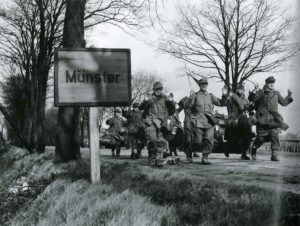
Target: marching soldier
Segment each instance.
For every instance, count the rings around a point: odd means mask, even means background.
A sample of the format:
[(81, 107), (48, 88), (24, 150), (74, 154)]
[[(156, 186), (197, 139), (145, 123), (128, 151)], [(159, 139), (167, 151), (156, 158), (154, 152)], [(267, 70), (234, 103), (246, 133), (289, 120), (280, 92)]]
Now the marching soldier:
[[(222, 90), (223, 94), (223, 98), (221, 100), (217, 98), (212, 94), (207, 92), (208, 82), (206, 78), (203, 78), (198, 81), (198, 85), (200, 86), (200, 91), (195, 94), (192, 93), (190, 100), (190, 104), (189, 105), (191, 109), (191, 123), (192, 141), (193, 145), (196, 145), (197, 149), (202, 149), (202, 164), (206, 165), (211, 164), (208, 160), (208, 156), (211, 152), (213, 147), (214, 135), (214, 126), (217, 120), (213, 116), (213, 109), (214, 105), (219, 106), (225, 106), (226, 102), (226, 96), (224, 96), (228, 94), (228, 90), (225, 86)], [(191, 152), (188, 157), (192, 160)]]
[(286, 130), (288, 126), (283, 120), (282, 116), (278, 113), (278, 104), (285, 106), (289, 104), (293, 101), (292, 96), (292, 92), (288, 89), (288, 94), (284, 99), (278, 91), (274, 90), (274, 84), (276, 80), (272, 75), (265, 80), (265, 84), (263, 89), (257, 91), (257, 86), (254, 91), (249, 94), (249, 100), (253, 102), (256, 113), (257, 122), (256, 126), (257, 130), (257, 135), (252, 148), (251, 155), (252, 159), (256, 160), (256, 151), (264, 142), (271, 141), (271, 161), (279, 161), (278, 154), (280, 147), (279, 138), (278, 136), (280, 128)]
[[(124, 127), (126, 124), (126, 120), (123, 116), (122, 118), (122, 109), (119, 107), (117, 107), (116, 106), (114, 114), (115, 113), (114, 117), (111, 118), (106, 121), (106, 124), (109, 125), (108, 132), (111, 138), (112, 152), (112, 156), (120, 157), (120, 151), (122, 144), (125, 140), (124, 136), (126, 131), (125, 131)], [(115, 152), (116, 149), (116, 154)]]
[(139, 104), (135, 102), (132, 106), (133, 108), (132, 110), (124, 111), (123, 114), (127, 119), (128, 134), (129, 138), (130, 146), (132, 151), (131, 154), (131, 158), (134, 159), (138, 159), (141, 155), (141, 150), (143, 149), (145, 141), (145, 136), (143, 118), (143, 112), (139, 110)]
[[(168, 114), (169, 114), (166, 125), (164, 125), (163, 132), (164, 136), (168, 141), (169, 146), (170, 154), (165, 155), (167, 156), (169, 155), (172, 156), (173, 151), (175, 156), (178, 156), (177, 149), (178, 148), (179, 148), (182, 143), (183, 139), (183, 132), (181, 124), (179, 117), (179, 112), (177, 108), (178, 107), (177, 102), (173, 101), (175, 108), (171, 109), (169, 109)], [(170, 93), (170, 98), (173, 99), (173, 93)]]
[(185, 153), (189, 162), (193, 161), (192, 160), (192, 158), (190, 156), (191, 153), (195, 153), (193, 157), (199, 157), (195, 151), (190, 149), (193, 147), (191, 145), (192, 141), (191, 122), (191, 112), (189, 106), (189, 97), (185, 97), (181, 99), (178, 104), (179, 106), (178, 110), (179, 114), (183, 109), (184, 111), (184, 126), (183, 130), (184, 136), (184, 143), (183, 141), (184, 151)]
[(168, 146), (167, 141), (163, 136), (161, 130), (163, 123), (165, 123), (168, 115), (168, 109), (175, 108), (173, 100), (170, 96), (169, 98), (162, 93), (163, 87), (162, 82), (155, 82), (153, 85), (153, 94), (145, 97), (145, 99), (140, 106), (140, 110), (144, 110), (145, 114), (145, 119), (144, 121), (145, 125), (145, 129), (147, 141), (147, 147), (149, 154), (149, 159), (150, 165), (155, 166), (162, 166), (162, 153), (167, 151)]
[(225, 133), (225, 138), (228, 142), (228, 147), (236, 150), (240, 148), (241, 154), (241, 160), (249, 160), (251, 159), (247, 156), (247, 152), (250, 146), (251, 141), (252, 137), (251, 128), (252, 126), (247, 116), (246, 111), (249, 110), (250, 105), (248, 100), (245, 96), (245, 90), (243, 85), (239, 84), (237, 88), (236, 92), (230, 92), (230, 96), (227, 102), (228, 118)]

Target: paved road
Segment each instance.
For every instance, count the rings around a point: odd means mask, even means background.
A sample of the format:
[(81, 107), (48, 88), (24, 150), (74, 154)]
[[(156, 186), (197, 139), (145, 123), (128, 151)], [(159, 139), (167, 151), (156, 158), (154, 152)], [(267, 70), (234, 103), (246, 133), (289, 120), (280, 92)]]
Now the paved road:
[[(289, 191), (300, 194), (300, 153), (292, 153), (280, 152), (280, 162), (274, 162), (270, 161), (270, 152), (264, 151), (260, 151), (257, 156), (257, 160), (243, 161), (240, 160), (240, 155), (236, 154), (231, 154), (229, 158), (227, 158), (222, 154), (211, 154), (210, 159), (213, 165), (201, 165), (201, 158), (194, 158), (194, 162), (192, 164), (188, 164), (183, 153), (180, 153), (181, 165), (177, 166), (166, 166), (164, 170), (172, 170), (181, 171), (200, 178), (212, 178), (219, 181), (231, 183), (252, 185), (272, 189), (284, 191)], [(127, 161), (133, 164), (138, 164), (147, 167), (147, 151), (143, 149), (143, 155), (141, 159), (137, 160), (130, 160), (130, 151), (122, 149), (120, 158), (112, 158), (108, 149), (101, 149), (101, 157), (102, 161), (111, 161), (122, 162)], [(88, 149), (84, 149), (84, 153), (88, 153)]]

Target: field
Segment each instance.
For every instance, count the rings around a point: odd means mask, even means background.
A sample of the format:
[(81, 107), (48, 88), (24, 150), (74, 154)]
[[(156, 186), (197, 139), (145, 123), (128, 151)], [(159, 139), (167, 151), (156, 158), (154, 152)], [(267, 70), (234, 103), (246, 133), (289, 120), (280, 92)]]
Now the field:
[(210, 158), (213, 164), (208, 166), (200, 165), (200, 158), (195, 158), (195, 162), (191, 164), (187, 163), (182, 153), (180, 157), (182, 160), (180, 165), (168, 165), (161, 169), (149, 167), (147, 163), (146, 150), (141, 160), (130, 160), (130, 152), (122, 149), (120, 158), (111, 158), (109, 150), (101, 150), (101, 167), (102, 183), (90, 185), (89, 180), (89, 154), (88, 149), (82, 149), (83, 160), (69, 163), (54, 163), (54, 148), (49, 147), (43, 155), (28, 155), (24, 150), (14, 148), (1, 155), (1, 165), (6, 167), (0, 171), (0, 198), (6, 195), (5, 190), (21, 176), (26, 176), (30, 184), (45, 184), (37, 194), (28, 197), (21, 202), (13, 201), (2, 202), (0, 210), (1, 215), (0, 225), (127, 225), (217, 225), (222, 226), (236, 225), (287, 226), (300, 225), (300, 155), (296, 153), (280, 153), (281, 162), (270, 162), (270, 152), (262, 151), (258, 152), (258, 161), (239, 161), (240, 155), (231, 155), (228, 159), (222, 154), (212, 154)]

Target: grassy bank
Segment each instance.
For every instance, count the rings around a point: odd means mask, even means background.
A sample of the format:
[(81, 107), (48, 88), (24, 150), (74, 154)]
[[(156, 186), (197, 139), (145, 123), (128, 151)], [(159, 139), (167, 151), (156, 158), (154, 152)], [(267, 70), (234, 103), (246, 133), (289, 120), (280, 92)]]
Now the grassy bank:
[(246, 225), (259, 225), (263, 226), (270, 225), (299, 225), (299, 218), (293, 217), (296, 213), (300, 213), (300, 196), (290, 193), (276, 193), (253, 186), (237, 185), (216, 182), (208, 179), (202, 180), (184, 173), (171, 172), (167, 170), (152, 170), (151, 167), (147, 173), (137, 165), (123, 164), (109, 165), (110, 170), (105, 170), (110, 173), (104, 174), (105, 183), (112, 184), (117, 191), (121, 191), (125, 189), (129, 189), (135, 192), (151, 198), (153, 202), (159, 205), (171, 205), (175, 208), (177, 220), (176, 225)]
[(2, 162), (6, 162), (6, 171), (1, 171), (0, 184), (3, 191), (20, 176), (26, 176), (30, 184), (43, 182), (45, 186), (41, 189), (40, 193), (15, 206), (14, 210), (8, 211), (10, 203), (4, 208), (0, 207), (0, 214), (6, 216), (0, 218), (0, 225), (105, 225), (161, 225), (165, 226), (170, 225), (217, 225), (221, 226), (232, 225), (255, 225), (259, 226), (290, 225), (288, 226), (299, 225), (300, 199), (299, 195), (288, 193), (278, 193), (251, 186), (222, 183), (176, 171), (176, 167), (161, 169), (154, 169), (146, 165), (133, 164), (129, 161), (124, 163), (117, 163), (103, 159), (101, 171), (102, 177), (102, 184), (89, 184), (89, 160), (85, 160), (61, 164), (54, 164), (54, 152), (48, 151), (41, 155), (28, 155), (23, 149), (12, 149), (7, 153), (3, 154), (1, 158)]

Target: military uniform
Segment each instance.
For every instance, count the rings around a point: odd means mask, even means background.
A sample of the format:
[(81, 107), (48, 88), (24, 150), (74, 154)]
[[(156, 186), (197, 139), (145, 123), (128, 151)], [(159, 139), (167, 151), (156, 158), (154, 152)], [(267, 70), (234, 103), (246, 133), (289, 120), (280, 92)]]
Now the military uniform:
[[(124, 117), (128, 118), (127, 119), (127, 124), (129, 140), (131, 149), (132, 149), (131, 158), (135, 159), (139, 158), (141, 154), (141, 150), (143, 149), (145, 141), (144, 121), (143, 116), (143, 112), (139, 110), (135, 111), (134, 110), (132, 111), (128, 111), (123, 113)], [(139, 107), (138, 103), (133, 105), (134, 109)]]
[[(124, 136), (125, 132), (126, 120), (123, 120), (125, 119), (116, 115), (115, 116), (111, 118), (106, 121), (106, 124), (109, 125), (108, 131), (108, 135), (109, 133), (111, 139), (112, 153), (113, 156), (120, 156), (120, 151), (122, 144), (125, 140), (125, 138)], [(116, 112), (122, 113), (121, 112), (123, 111), (119, 108), (116, 108)], [(115, 151), (116, 149), (116, 153), (115, 155)]]
[[(167, 96), (163, 94), (159, 96), (153, 94), (150, 95), (148, 100), (144, 100), (141, 104), (139, 109), (144, 110), (145, 114), (144, 125), (145, 123), (145, 130), (147, 142), (147, 147), (149, 155), (149, 161), (151, 165), (159, 165), (161, 161), (162, 157), (162, 153), (167, 151), (168, 144), (166, 139), (163, 136), (161, 130), (163, 123), (165, 123), (168, 115), (168, 108), (175, 108), (173, 101), (169, 101)], [(153, 89), (160, 88), (162, 89), (162, 84), (157, 82), (153, 84)]]
[[(214, 105), (219, 106), (225, 106), (226, 102), (226, 98), (224, 95), (221, 101), (212, 94), (207, 92), (200, 91), (190, 98), (191, 120), (191, 125), (192, 141), (193, 145), (196, 145), (197, 149), (201, 148), (203, 153), (202, 158), (202, 164), (211, 164), (208, 160), (208, 156), (211, 152), (213, 147), (214, 135), (214, 127), (216, 120), (213, 115), (213, 111)], [(199, 84), (208, 84), (206, 79), (199, 80)]]
[[(283, 122), (282, 116), (278, 113), (278, 104), (285, 106), (289, 105), (293, 100), (289, 94), (287, 97), (283, 98), (279, 92), (275, 90), (271, 89), (266, 85), (265, 85), (263, 89), (255, 93), (251, 93), (249, 97), (253, 103), (256, 111), (257, 125), (256, 124), (257, 131), (257, 135), (253, 145), (251, 154), (253, 159), (256, 159), (256, 151), (264, 142), (271, 141), (271, 149), (272, 153), (271, 158), (272, 161), (279, 161), (277, 155), (278, 150), (279, 152), (280, 146), (278, 134), (281, 127), (286, 128), (287, 125)], [(266, 79), (266, 84), (270, 83), (274, 83), (275, 79), (272, 76)]]
[[(226, 125), (225, 139), (228, 141), (228, 148), (237, 151), (238, 148), (242, 155), (241, 158), (243, 160), (249, 160), (249, 158), (246, 154), (250, 146), (251, 141), (252, 137), (251, 128), (251, 124), (246, 114), (246, 110), (249, 110), (250, 105), (249, 102), (243, 93), (235, 93), (233, 92), (231, 96), (228, 100), (227, 103), (228, 119)], [(239, 85), (237, 89), (244, 89), (243, 85)]]
[(190, 150), (191, 146), (192, 139), (191, 124), (191, 111), (189, 107), (189, 98), (187, 97), (185, 97), (181, 99), (178, 104), (179, 106), (178, 112), (180, 112), (182, 109), (184, 112), (184, 125), (183, 129), (184, 133), (184, 150), (187, 155), (190, 155), (188, 154), (193, 152)]
[[(183, 132), (181, 124), (179, 119), (178, 110), (177, 111), (174, 107), (173, 111), (168, 111), (169, 115), (167, 118), (167, 123), (164, 124), (163, 132), (164, 136), (168, 141), (170, 153), (171, 156), (174, 151), (174, 155), (177, 156), (178, 156), (177, 149), (182, 143), (183, 139)], [(174, 103), (173, 101), (174, 106), (176, 105), (175, 101)]]

